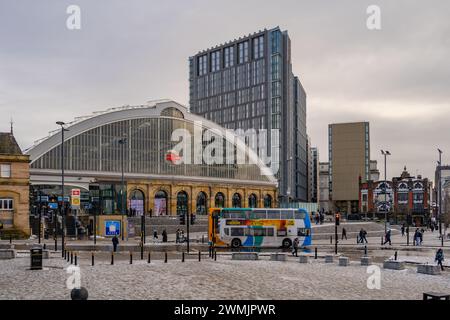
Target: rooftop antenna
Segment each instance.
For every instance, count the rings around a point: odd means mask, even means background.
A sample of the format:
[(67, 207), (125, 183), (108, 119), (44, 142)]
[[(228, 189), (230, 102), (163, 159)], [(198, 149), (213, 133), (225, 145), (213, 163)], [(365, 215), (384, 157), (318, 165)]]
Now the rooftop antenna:
[(11, 116), (10, 125), (10, 132), (12, 136), (13, 134), (13, 127), (14, 121), (13, 123), (13, 119)]

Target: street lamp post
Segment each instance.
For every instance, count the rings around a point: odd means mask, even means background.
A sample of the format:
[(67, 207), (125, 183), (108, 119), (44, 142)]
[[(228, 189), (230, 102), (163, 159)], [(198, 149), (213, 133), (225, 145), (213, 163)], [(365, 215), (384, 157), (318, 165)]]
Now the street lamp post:
[(384, 182), (385, 188), (384, 193), (385, 199), (384, 203), (385, 207), (385, 233), (387, 233), (387, 207), (388, 209), (387, 202), (387, 194), (386, 190), (387, 186), (387, 156), (392, 154), (388, 151), (381, 150), (382, 155), (384, 155), (384, 160), (385, 178), (385, 184)]
[(62, 201), (61, 210), (60, 208), (62, 227), (61, 225), (62, 233), (62, 238), (61, 242), (62, 250), (62, 257), (64, 257), (65, 243), (64, 245), (65, 237), (65, 205), (64, 184), (64, 132), (69, 130), (64, 128), (65, 123), (61, 121), (56, 122), (56, 124), (60, 126), (61, 126), (61, 159), (60, 158), (61, 164), (61, 187)]
[(443, 236), (442, 229), (442, 210), (441, 208), (442, 202), (441, 174), (442, 158), (442, 154), (443, 152), (439, 149), (437, 149), (439, 153), (438, 172), (438, 182), (439, 186), (438, 191), (439, 189), (438, 208), (438, 209), (439, 229), (441, 240)]
[(123, 138), (119, 140), (119, 144), (121, 145), (121, 217), (121, 228), (122, 242), (124, 239), (124, 228), (123, 223), (125, 211), (125, 203), (124, 182), (124, 146), (127, 140), (126, 138)]

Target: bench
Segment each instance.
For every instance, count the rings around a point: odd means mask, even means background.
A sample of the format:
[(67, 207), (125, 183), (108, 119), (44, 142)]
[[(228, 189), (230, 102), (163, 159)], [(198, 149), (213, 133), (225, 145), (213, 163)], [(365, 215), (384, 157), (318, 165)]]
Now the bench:
[(422, 265), (418, 265), (417, 269), (417, 273), (419, 273), (431, 275), (439, 275), (441, 274), (441, 270), (440, 266), (435, 265), (423, 264)]
[(445, 300), (449, 301), (450, 299), (450, 294), (439, 293), (433, 292), (429, 292), (427, 293), (423, 293), (423, 300)]
[(339, 257), (339, 266), (348, 266), (349, 264), (349, 258), (347, 257)]
[(299, 258), (299, 263), (305, 264), (308, 263), (309, 257), (306, 255), (300, 255)]
[(405, 263), (404, 261), (392, 260), (385, 260), (383, 266), (384, 269), (399, 270), (404, 270), (405, 268)]
[(10, 259), (14, 259), (16, 257), (16, 253), (14, 249), (0, 249), (0, 260)]
[(371, 265), (371, 257), (366, 256), (362, 256), (364, 257), (361, 257), (361, 266), (367, 266)]
[(286, 261), (287, 257), (287, 254), (283, 253), (274, 253), (270, 255), (270, 260), (273, 261)]
[(250, 252), (236, 252), (232, 253), (232, 260), (257, 260), (259, 259), (259, 255), (258, 253)]

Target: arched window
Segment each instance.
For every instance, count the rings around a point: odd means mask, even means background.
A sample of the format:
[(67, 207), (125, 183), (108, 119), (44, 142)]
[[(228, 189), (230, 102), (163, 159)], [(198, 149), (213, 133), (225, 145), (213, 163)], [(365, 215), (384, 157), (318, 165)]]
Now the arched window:
[(257, 208), (257, 196), (254, 194), (250, 194), (250, 195), (248, 199), (248, 204), (249, 208)]
[(264, 208), (272, 208), (272, 196), (268, 194), (266, 196), (265, 194), (264, 201)]
[(402, 183), (399, 185), (399, 189), (406, 190), (404, 189), (408, 189), (408, 187), (406, 183)]
[(215, 199), (215, 207), (218, 208), (224, 208), (225, 206), (225, 197), (223, 193), (220, 192), (216, 194)]
[(163, 216), (168, 215), (168, 211), (167, 207), (168, 197), (166, 192), (162, 190), (160, 190), (155, 194), (154, 209), (154, 215), (157, 216)]
[(145, 199), (144, 194), (141, 190), (137, 189), (136, 189), (132, 191), (130, 196), (129, 203), (130, 216), (141, 216), (144, 214), (145, 206)]
[(235, 193), (232, 198), (232, 207), (235, 208), (241, 208), (242, 206), (242, 202), (241, 198), (242, 199), (239, 193)]
[(180, 191), (177, 195), (177, 215), (181, 215), (183, 214), (187, 215), (188, 213), (188, 196), (186, 192), (184, 191)]
[(184, 117), (183, 113), (179, 110), (175, 108), (171, 107), (169, 108), (167, 108), (161, 111), (161, 116), (177, 118), (179, 118), (183, 119)]
[(208, 208), (207, 207), (207, 196), (204, 192), (200, 192), (197, 197), (196, 209), (196, 213), (200, 215), (206, 215), (207, 213)]
[(423, 189), (423, 185), (422, 184), (418, 182), (419, 183), (415, 183), (414, 188), (415, 189)]

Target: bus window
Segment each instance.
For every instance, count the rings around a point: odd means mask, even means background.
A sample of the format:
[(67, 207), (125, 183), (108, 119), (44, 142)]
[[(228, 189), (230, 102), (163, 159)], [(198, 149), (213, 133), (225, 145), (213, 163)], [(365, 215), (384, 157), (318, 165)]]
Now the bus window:
[(295, 219), (301, 220), (305, 219), (305, 213), (303, 212), (295, 212)]
[(267, 215), (265, 211), (263, 212), (255, 212), (254, 215), (255, 219), (267, 219)]
[(224, 231), (225, 235), (229, 236), (229, 228), (224, 228)]
[(268, 228), (266, 229), (267, 231), (267, 236), (274, 236), (274, 228)]
[(267, 210), (267, 215), (268, 219), (280, 219), (280, 210)]
[(266, 229), (258, 228), (257, 229), (253, 229), (254, 236), (265, 236), (266, 234)]
[(244, 236), (244, 228), (231, 228), (231, 236)]
[(281, 219), (294, 219), (294, 212), (290, 210), (283, 210), (281, 213)]
[(286, 236), (287, 234), (287, 230), (285, 229), (278, 229), (277, 232), (277, 236)]

